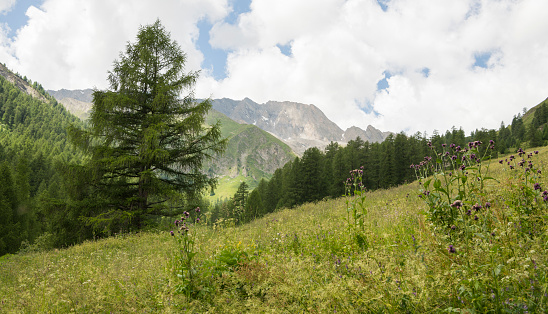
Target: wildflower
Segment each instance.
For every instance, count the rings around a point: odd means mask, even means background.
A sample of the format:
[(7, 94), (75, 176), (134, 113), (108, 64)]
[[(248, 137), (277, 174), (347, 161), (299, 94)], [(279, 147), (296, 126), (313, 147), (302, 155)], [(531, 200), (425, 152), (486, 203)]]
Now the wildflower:
[(486, 208), (490, 208), (491, 207), (491, 203), (490, 202), (486, 202), (485, 205)]
[(503, 160), (499, 160), (499, 164), (503, 164)]
[(448, 251), (450, 252), (448, 253), (456, 253), (456, 250), (454, 246), (453, 245), (449, 245)]
[(537, 174), (541, 174), (541, 170), (539, 169), (537, 172)]
[(510, 169), (513, 170), (514, 168), (514, 166), (512, 165), (510, 165)]
[(198, 207), (194, 210), (198, 213), (200, 213), (201, 209), (200, 211), (200, 207)]
[(474, 220), (478, 221), (477, 220), (479, 219), (477, 215), (475, 215), (474, 218)]
[(450, 230), (456, 230), (456, 226), (454, 225), (453, 224), (450, 228), (452, 229)]
[(174, 231), (170, 231), (171, 236), (174, 236)]
[(534, 151), (534, 154), (538, 154), (540, 152), (538, 151)]
[(200, 219), (201, 218), (196, 218), (196, 223), (199, 223)]
[(186, 211), (183, 213), (185, 216), (185, 217), (189, 217), (190, 215), (190, 213)]
[(534, 186), (534, 190), (540, 190), (541, 188), (540, 184), (539, 183), (535, 183)]
[(492, 140), (490, 140), (489, 143), (490, 145), (494, 145), (494, 141)]
[(461, 200), (457, 200), (449, 206), (459, 208), (463, 206), (463, 204)]
[(476, 210), (474, 211), (478, 211), (483, 207), (477, 203), (476, 204), (472, 206), (472, 209)]
[(471, 214), (471, 210), (468, 210), (466, 213), (466, 215), (470, 216)]

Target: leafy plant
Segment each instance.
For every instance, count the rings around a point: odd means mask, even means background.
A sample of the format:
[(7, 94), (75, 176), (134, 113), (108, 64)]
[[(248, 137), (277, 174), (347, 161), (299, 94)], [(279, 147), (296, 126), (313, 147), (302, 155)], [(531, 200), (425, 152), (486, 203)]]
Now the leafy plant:
[(365, 221), (367, 214), (367, 208), (365, 202), (366, 197), (365, 190), (362, 179), (363, 175), (363, 165), (361, 168), (350, 171), (350, 176), (345, 183), (345, 189), (347, 216), (346, 221), (348, 226), (349, 232), (352, 236), (354, 241), (358, 244), (359, 247), (365, 250), (368, 248), (368, 244), (365, 229)]
[[(185, 211), (180, 220), (176, 220), (175, 224), (178, 229), (177, 234), (173, 231), (170, 231), (171, 236), (173, 236), (177, 242), (178, 246), (178, 252), (177, 257), (179, 266), (177, 275), (183, 282), (177, 286), (177, 291), (183, 293), (189, 297), (195, 297), (197, 293), (195, 278), (197, 272), (193, 264), (193, 260), (198, 251), (195, 250), (196, 238), (196, 233), (190, 231), (191, 222), (189, 221), (190, 213)], [(195, 210), (195, 224), (200, 222), (201, 211), (198, 206)]]

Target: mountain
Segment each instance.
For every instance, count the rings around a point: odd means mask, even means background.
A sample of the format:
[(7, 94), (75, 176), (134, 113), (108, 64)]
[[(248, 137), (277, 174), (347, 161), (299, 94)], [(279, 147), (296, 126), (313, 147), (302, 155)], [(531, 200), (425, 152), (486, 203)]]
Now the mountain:
[(49, 102), (44, 95), (40, 93), (41, 85), (34, 83), (32, 87), (26, 78), (26, 77), (22, 78), (17, 74), (15, 74), (7, 68), (2, 64), (0, 62), (0, 75), (4, 77), (8, 81), (20, 90), (36, 99), (45, 102)]
[[(229, 139), (227, 150), (221, 157), (207, 163), (204, 168), (210, 175), (218, 178), (220, 182), (218, 190), (214, 192), (216, 197), (232, 197), (241, 181), (246, 181), (251, 188), (256, 187), (262, 178), (269, 179), (277, 168), (281, 168), (286, 163), (296, 157), (289, 146), (274, 136), (254, 125), (239, 123), (212, 108), (206, 116), (206, 124), (211, 125), (220, 120), (222, 136)], [(92, 106), (92, 89), (72, 90), (47, 91), (52, 95), (72, 113), (82, 119), (86, 119)]]
[(327, 118), (323, 112), (316, 106), (287, 101), (283, 102), (270, 101), (264, 104), (259, 104), (247, 98), (240, 101), (225, 98), (213, 100), (212, 104), (214, 109), (226, 115), (237, 122), (251, 124), (271, 133), (289, 145), (296, 153), (301, 154), (308, 148), (315, 146), (321, 148), (326, 147), (331, 141), (344, 144), (360, 135), (361, 140), (372, 142), (382, 142), (391, 132), (382, 132), (369, 125), (365, 131), (357, 127), (350, 128), (345, 132), (333, 122)]
[(56, 99), (60, 103), (70, 112), (81, 119), (81, 120), (85, 120), (89, 117), (89, 113), (93, 99), (92, 95), (93, 91), (92, 89), (78, 90), (70, 90), (62, 89), (58, 91), (48, 90), (47, 92)]
[(256, 187), (262, 178), (270, 179), (275, 170), (283, 167), (284, 164), (296, 157), (289, 146), (274, 136), (254, 125), (242, 124), (236, 122), (219, 112), (211, 109), (206, 117), (206, 124), (211, 125), (219, 121), (221, 122), (221, 131), (224, 137), (228, 138), (228, 145), (225, 152), (221, 157), (206, 163), (205, 168), (207, 172), (213, 176), (218, 177), (220, 183), (219, 188), (215, 193), (215, 198), (222, 197), (232, 197), (241, 181), (246, 181), (250, 188)]

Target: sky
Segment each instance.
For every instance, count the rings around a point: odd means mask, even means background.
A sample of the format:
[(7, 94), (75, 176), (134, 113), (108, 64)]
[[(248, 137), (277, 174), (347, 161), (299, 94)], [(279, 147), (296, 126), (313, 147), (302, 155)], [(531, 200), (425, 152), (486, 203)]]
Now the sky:
[(272, 101), (291, 101), (315, 105), (343, 129), (354, 126), (365, 129), (369, 124), (383, 131), (431, 134), (461, 127), (468, 133), (479, 128), (499, 129), (501, 123), (510, 124), (513, 116), (548, 98), (548, 1), (543, 0), (176, 0), (0, 0), (0, 63), (51, 90), (66, 89), (107, 88), (107, 73), (128, 42), (135, 42), (138, 29), (159, 19), (187, 55), (186, 71), (201, 71), (194, 89), (195, 98), (228, 98), (239, 100), (247, 97), (258, 103)]

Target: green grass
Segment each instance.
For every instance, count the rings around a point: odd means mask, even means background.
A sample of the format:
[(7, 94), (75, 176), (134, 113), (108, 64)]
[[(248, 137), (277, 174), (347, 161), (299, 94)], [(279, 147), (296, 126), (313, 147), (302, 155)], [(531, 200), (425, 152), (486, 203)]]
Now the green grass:
[[(548, 236), (545, 212), (541, 233), (533, 238), (519, 232), (515, 213), (504, 204), (517, 193), (509, 188), (514, 178), (506, 168), (493, 161), (490, 172), (498, 181), (492, 181), (485, 196), (493, 205), (489, 213), (493, 216), (494, 236), (487, 238), (478, 235), (470, 248), (456, 242), (457, 254), (448, 253), (448, 242), (443, 233), (425, 220), (426, 205), (417, 197), (417, 182), (390, 189), (366, 193), (368, 210), (366, 224), (368, 248), (362, 250), (350, 236), (345, 219), (347, 212), (345, 198), (319, 202), (277, 212), (242, 226), (195, 227), (190, 231), (196, 233), (198, 253), (194, 258), (197, 273), (196, 298), (188, 298), (175, 292), (179, 283), (175, 241), (165, 232), (147, 232), (88, 242), (62, 250), (6, 256), (0, 259), (0, 312), (12, 313), (27, 312), (126, 312), (303, 313), (423, 313), (452, 312), (468, 313), (497, 312), (514, 313), (539, 312), (548, 307), (548, 268)], [(242, 256), (237, 266), (229, 266), (221, 256)], [(548, 150), (543, 148), (540, 155), (542, 165), (548, 164)], [(547, 188), (547, 180), (539, 182)]]
[[(245, 177), (241, 174), (233, 178), (226, 176), (218, 179), (218, 186), (215, 190), (215, 195), (208, 196), (208, 200), (214, 203), (217, 199), (223, 199), (232, 198), (237, 190), (241, 183), (245, 181), (248, 185), (250, 191), (257, 187), (259, 183), (258, 181), (251, 177)], [(265, 180), (269, 178), (265, 176)]]

